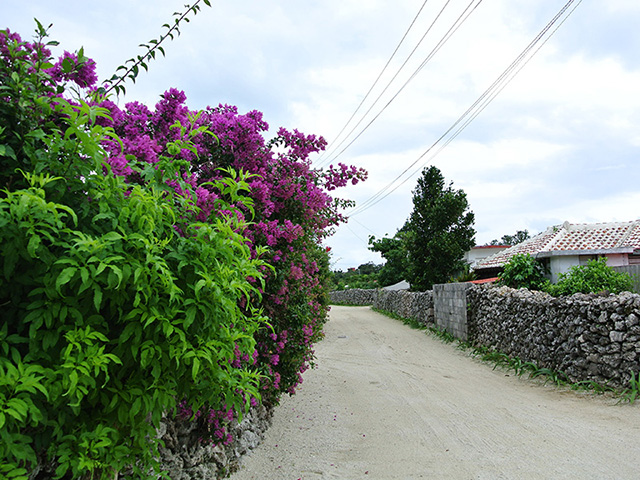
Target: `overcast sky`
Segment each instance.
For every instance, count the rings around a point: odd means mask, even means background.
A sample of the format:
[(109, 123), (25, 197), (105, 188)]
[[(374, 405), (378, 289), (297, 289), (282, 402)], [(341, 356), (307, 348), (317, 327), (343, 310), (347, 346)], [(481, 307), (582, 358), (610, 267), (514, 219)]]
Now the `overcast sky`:
[[(329, 154), (313, 159), (318, 166), (339, 161), (368, 169), (369, 181), (338, 193), (363, 205), (407, 169), (415, 175), (401, 177), (378, 203), (360, 211), (327, 242), (333, 249), (333, 268), (344, 269), (370, 261), (381, 263), (381, 257), (367, 249), (368, 236), (393, 235), (412, 211), (411, 195), (421, 168), (434, 164), (441, 170), (446, 180), (466, 192), (475, 217), (477, 245), (526, 229), (533, 234), (565, 221), (584, 223), (640, 219), (640, 176), (640, 4), (639, 0), (575, 0), (561, 18), (566, 20), (520, 71), (456, 138), (447, 137), (429, 150), (481, 96), (566, 4), (568, 0), (449, 0), (420, 0), (211, 0), (213, 8), (205, 8), (182, 29), (182, 35), (166, 45), (166, 57), (150, 63), (150, 73), (141, 73), (135, 86), (129, 85), (126, 100), (138, 100), (153, 106), (161, 93), (172, 86), (184, 90), (192, 110), (222, 103), (237, 105), (241, 112), (262, 110), (273, 134), (281, 126), (324, 136), (329, 142)], [(7, 27), (28, 39), (34, 30), (34, 16), (46, 25), (53, 23), (51, 37), (61, 42), (59, 53), (84, 47), (86, 55), (96, 60), (101, 78), (109, 78), (118, 65), (139, 53), (138, 44), (159, 36), (174, 11), (182, 10), (185, 0), (130, 0), (102, 1), (0, 0), (0, 28)], [(370, 111), (348, 140), (337, 150), (339, 132), (363, 100), (422, 6), (422, 11), (378, 83), (354, 119)], [(470, 4), (469, 17), (433, 55), (434, 49)], [(377, 114), (378, 118), (349, 148), (337, 155)], [(385, 92), (381, 93), (414, 48), (415, 52)], [(407, 84), (420, 64), (431, 58)]]

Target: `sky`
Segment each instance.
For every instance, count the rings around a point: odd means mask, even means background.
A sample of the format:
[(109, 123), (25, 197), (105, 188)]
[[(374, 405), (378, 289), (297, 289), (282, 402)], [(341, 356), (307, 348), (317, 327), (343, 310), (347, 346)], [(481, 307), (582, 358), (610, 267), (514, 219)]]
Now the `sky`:
[[(422, 169), (434, 164), (454, 188), (464, 190), (475, 217), (476, 242), (479, 246), (526, 228), (532, 235), (565, 221), (573, 223), (628, 221), (640, 218), (640, 191), (637, 173), (640, 163), (640, 2), (636, 0), (574, 0), (543, 40), (535, 44), (536, 54), (525, 56), (514, 77), (503, 85), (485, 109), (471, 111), (476, 118), (454, 137), (447, 133), (564, 7), (568, 0), (304, 0), (211, 0), (212, 8), (205, 7), (181, 28), (181, 35), (165, 45), (166, 57), (154, 60), (118, 102), (140, 101), (152, 107), (164, 91), (172, 87), (185, 91), (191, 110), (221, 104), (237, 105), (241, 113), (256, 109), (263, 112), (273, 137), (280, 126), (326, 137), (329, 150), (312, 158), (318, 168), (339, 162), (365, 168), (370, 173), (367, 182), (336, 191), (337, 196), (353, 200), (360, 206), (326, 243), (332, 250), (332, 268), (344, 270), (367, 262), (382, 263), (380, 255), (368, 250), (368, 238), (395, 234), (412, 211), (412, 192)], [(99, 77), (106, 80), (126, 60), (144, 51), (137, 46), (159, 36), (175, 11), (183, 11), (185, 0), (126, 0), (98, 1), (0, 0), (0, 28), (9, 28), (29, 40), (35, 28), (34, 18), (51, 27), (50, 37), (61, 42), (55, 54), (84, 48), (85, 54), (97, 61)], [(456, 30), (450, 29), (465, 10), (469, 14)], [(339, 134), (355, 112), (354, 120), (345, 128), (346, 142)]]

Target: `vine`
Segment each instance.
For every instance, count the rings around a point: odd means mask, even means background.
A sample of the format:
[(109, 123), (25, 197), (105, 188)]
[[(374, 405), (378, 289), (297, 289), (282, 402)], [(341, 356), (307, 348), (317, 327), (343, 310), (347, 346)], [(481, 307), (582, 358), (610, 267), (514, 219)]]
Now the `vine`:
[[(109, 80), (105, 81), (106, 87), (101, 93), (107, 94), (113, 91), (118, 95), (126, 93), (126, 88), (122, 84), (128, 79), (135, 83), (141, 67), (148, 71), (148, 61), (156, 58), (156, 52), (158, 51), (165, 57), (165, 50), (161, 45), (167, 38), (174, 39), (174, 34), (180, 35), (180, 31), (179, 27), (181, 22), (190, 22), (189, 14), (197, 15), (201, 9), (200, 2), (204, 3), (206, 6), (211, 7), (210, 0), (197, 0), (191, 5), (185, 5), (186, 9), (182, 12), (173, 12), (174, 20), (172, 25), (166, 23), (161, 27), (167, 29), (166, 33), (160, 35), (159, 39), (152, 39), (138, 46), (146, 48), (146, 52), (128, 60), (123, 64), (116, 68), (116, 72)], [(125, 72), (118, 74), (121, 71)]]

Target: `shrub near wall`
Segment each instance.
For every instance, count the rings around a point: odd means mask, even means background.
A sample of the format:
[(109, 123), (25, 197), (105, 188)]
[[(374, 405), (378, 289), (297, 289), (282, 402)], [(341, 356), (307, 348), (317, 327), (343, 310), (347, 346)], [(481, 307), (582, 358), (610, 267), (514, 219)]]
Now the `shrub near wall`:
[(554, 298), (546, 293), (480, 285), (471, 287), (468, 292), (469, 320), (469, 334), (475, 344), (494, 348), (499, 351), (559, 372), (564, 372), (571, 382), (592, 381), (620, 388), (627, 387), (631, 373), (640, 371), (640, 295), (628, 293), (604, 296), (589, 294), (576, 294), (569, 297)]

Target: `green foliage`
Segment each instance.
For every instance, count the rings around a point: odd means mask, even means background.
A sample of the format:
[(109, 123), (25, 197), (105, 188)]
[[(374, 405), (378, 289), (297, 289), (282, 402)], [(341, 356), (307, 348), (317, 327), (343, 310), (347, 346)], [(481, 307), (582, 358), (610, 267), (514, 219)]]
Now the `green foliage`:
[(475, 245), (474, 214), (470, 211), (466, 195), (463, 190), (454, 190), (451, 184), (445, 186), (444, 178), (439, 170), (434, 166), (424, 169), (413, 194), (413, 202), (414, 208), (406, 225), (406, 248), (408, 255), (408, 280), (414, 290), (422, 291), (431, 289), (434, 284), (447, 282), (454, 273), (464, 268), (463, 255)]
[(629, 403), (634, 404), (640, 395), (640, 372), (636, 375), (632, 370), (629, 382), (630, 386), (622, 392), (621, 400)]
[(340, 270), (331, 272), (331, 284), (332, 290), (359, 289), (374, 289), (379, 287), (379, 272), (383, 267), (380, 265), (375, 265), (371, 261), (356, 268), (351, 268), (344, 272)]
[(403, 323), (413, 329), (420, 330), (427, 330), (427, 327), (416, 319), (414, 318), (409, 318), (403, 317), (393, 312), (382, 309), (375, 307), (371, 307), (372, 310), (376, 312), (386, 316), (390, 318), (402, 321)]
[(457, 283), (470, 282), (476, 279), (475, 272), (471, 270), (470, 264), (465, 264), (462, 270), (450, 279), (450, 283)]
[(606, 256), (595, 260), (591, 260), (585, 265), (572, 266), (567, 273), (559, 274), (559, 278), (557, 284), (549, 284), (545, 290), (553, 296), (571, 295), (575, 293), (596, 293), (607, 292), (617, 294), (623, 291), (632, 291), (633, 287), (633, 280), (631, 276), (624, 272), (618, 272), (608, 266)]
[(640, 394), (640, 372), (636, 375), (632, 370), (629, 382), (629, 387), (621, 391), (607, 385), (603, 385), (593, 381), (571, 382), (565, 373), (556, 371), (549, 368), (538, 366), (534, 361), (526, 361), (499, 351), (492, 347), (477, 345), (457, 339), (444, 329), (433, 327), (426, 327), (414, 319), (407, 319), (387, 310), (372, 307), (372, 310), (394, 319), (400, 320), (412, 328), (425, 330), (445, 343), (451, 343), (456, 342), (458, 348), (483, 361), (494, 365), (493, 369), (500, 368), (513, 371), (518, 377), (528, 373), (528, 378), (543, 378), (545, 384), (550, 381), (559, 387), (567, 386), (573, 390), (587, 390), (597, 394), (611, 393), (619, 397), (621, 402), (635, 403)]
[[(104, 110), (81, 101), (77, 104), (39, 94), (36, 85), (42, 73), (17, 66), (14, 81), (2, 85), (0, 146), (4, 155), (0, 177), (3, 188), (0, 198), (0, 300), (3, 322), (0, 333), (0, 478), (25, 478), (42, 455), (55, 465), (55, 478), (114, 478), (117, 472), (125, 472), (127, 478), (157, 478), (150, 469), (157, 467), (157, 441), (155, 433), (163, 413), (172, 411), (183, 397), (195, 407), (247, 409), (250, 396), (259, 398), (259, 374), (249, 366), (231, 367), (235, 349), (250, 356), (255, 349), (254, 334), (266, 320), (252, 305), (259, 297), (264, 263), (253, 256), (242, 233), (247, 224), (232, 213), (199, 224), (191, 221), (198, 212), (195, 192), (179, 179), (180, 163), (163, 156), (155, 168), (138, 167), (146, 186), (128, 184), (109, 172), (101, 142), (115, 134), (95, 121), (107, 115)], [(229, 198), (220, 201), (219, 208), (233, 213), (232, 203), (242, 202), (246, 175), (239, 173), (236, 181), (227, 179), (216, 187)], [(167, 182), (179, 182), (188, 195), (177, 195)], [(177, 146), (190, 148), (188, 138)]]
[(452, 334), (443, 328), (432, 327), (428, 329), (430, 333), (445, 343), (453, 343), (456, 339), (453, 334)]
[(393, 238), (385, 237), (378, 240), (372, 235), (369, 239), (370, 251), (379, 252), (386, 261), (378, 275), (378, 282), (381, 287), (395, 284), (408, 278), (408, 255), (406, 243), (406, 229), (399, 229)]
[(503, 235), (500, 240), (495, 239), (491, 241), (488, 245), (506, 245), (513, 246), (523, 242), (524, 241), (529, 239), (530, 237), (528, 230), (519, 230), (513, 235)]
[(526, 288), (532, 290), (540, 290), (547, 287), (548, 281), (544, 276), (544, 268), (540, 262), (528, 254), (517, 254), (513, 256), (507, 264), (505, 264), (503, 272), (499, 276), (499, 283), (514, 288)]

